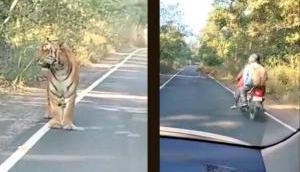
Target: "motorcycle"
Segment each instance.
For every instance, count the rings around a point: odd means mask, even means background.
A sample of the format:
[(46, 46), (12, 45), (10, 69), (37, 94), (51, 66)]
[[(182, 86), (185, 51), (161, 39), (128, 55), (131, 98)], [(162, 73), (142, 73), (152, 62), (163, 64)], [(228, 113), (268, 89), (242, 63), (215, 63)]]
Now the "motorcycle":
[(246, 100), (246, 104), (245, 106), (241, 106), (242, 101), (243, 100), (239, 99), (239, 108), (242, 112), (246, 112), (249, 113), (250, 119), (254, 120), (255, 118), (259, 113), (264, 111), (263, 104), (263, 103), (265, 99), (265, 88), (263, 87), (254, 87), (249, 91), (248, 91)]

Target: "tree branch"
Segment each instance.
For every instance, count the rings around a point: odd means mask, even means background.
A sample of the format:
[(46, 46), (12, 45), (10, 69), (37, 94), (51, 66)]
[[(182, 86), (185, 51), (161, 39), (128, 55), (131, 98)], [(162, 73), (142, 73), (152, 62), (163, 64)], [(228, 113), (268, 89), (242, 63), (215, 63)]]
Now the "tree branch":
[(5, 25), (9, 20), (11, 16), (11, 14), (16, 5), (18, 1), (19, 0), (14, 0), (11, 5), (9, 11), (8, 17), (4, 20), (3, 25)]

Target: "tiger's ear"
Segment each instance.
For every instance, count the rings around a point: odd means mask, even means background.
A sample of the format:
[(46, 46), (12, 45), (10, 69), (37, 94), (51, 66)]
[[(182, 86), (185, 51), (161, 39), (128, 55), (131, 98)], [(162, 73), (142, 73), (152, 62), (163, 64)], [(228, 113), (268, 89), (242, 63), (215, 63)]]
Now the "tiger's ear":
[(65, 46), (65, 42), (64, 41), (60, 41), (59, 44), (58, 44), (60, 48), (64, 48)]
[(45, 42), (47, 43), (51, 43), (51, 41), (49, 37), (46, 37), (46, 41)]

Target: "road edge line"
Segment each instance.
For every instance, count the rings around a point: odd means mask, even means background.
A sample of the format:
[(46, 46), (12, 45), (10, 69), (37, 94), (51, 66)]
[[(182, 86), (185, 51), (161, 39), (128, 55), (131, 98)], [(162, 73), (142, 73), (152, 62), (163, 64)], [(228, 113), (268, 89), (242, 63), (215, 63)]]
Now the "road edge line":
[[(32, 135), (25, 143), (18, 147), (18, 149), (7, 158), (0, 166), (0, 172), (6, 172), (12, 168), (32, 147), (46, 134), (50, 131), (49, 124), (49, 122), (48, 122)], [(76, 104), (85, 97), (88, 92), (89, 92), (103, 81), (111, 74), (114, 72), (127, 61), (136, 53), (143, 50), (145, 50), (148, 48), (139, 48), (141, 49), (137, 49), (132, 52), (119, 63), (116, 65), (111, 69), (92, 84), (88, 87), (80, 92), (76, 98), (75, 103)]]
[[(282, 121), (269, 113), (268, 113), (265, 109), (264, 114), (268, 116), (272, 119), (284, 126), (294, 132), (295, 132), (298, 130), (296, 129)], [(208, 77), (212, 79), (225, 89), (233, 94), (234, 94), (234, 91), (233, 91), (229, 88), (223, 84), (219, 81), (209, 74), (208, 73)]]
[(176, 73), (170, 78), (160, 86), (160, 91), (166, 84), (167, 86), (167, 82), (168, 83), (181, 72), (186, 68), (184, 68), (182, 69)]

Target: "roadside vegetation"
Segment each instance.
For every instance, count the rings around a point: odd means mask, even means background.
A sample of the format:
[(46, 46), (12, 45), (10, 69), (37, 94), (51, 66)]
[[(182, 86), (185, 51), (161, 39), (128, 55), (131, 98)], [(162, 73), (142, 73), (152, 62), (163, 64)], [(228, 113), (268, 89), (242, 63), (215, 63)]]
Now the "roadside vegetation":
[(299, 85), (300, 77), (300, 5), (298, 0), (280, 0), (276, 1), (270, 0), (215, 0), (213, 6), (214, 7), (209, 16), (206, 26), (201, 31), (198, 36), (198, 41), (192, 45), (186, 44), (185, 37), (188, 36), (188, 28), (181, 23), (182, 13), (176, 5), (168, 5), (161, 3), (160, 11), (161, 15), (160, 19), (161, 23), (160, 28), (160, 73), (169, 73), (188, 63), (190, 59), (195, 64), (199, 64), (199, 70), (205, 73), (209, 73), (223, 82), (231, 85), (235, 84), (235, 77), (245, 64), (250, 54), (255, 53), (261, 54), (263, 58), (263, 65), (268, 69), (269, 79), (267, 89), (268, 95), (275, 99), (297, 104), (299, 103), (300, 89)]
[(299, 86), (300, 76), (300, 72), (299, 68), (300, 62), (300, 5), (298, 0), (280, 0), (276, 1), (268, 0), (216, 0), (214, 4), (214, 9), (211, 13), (206, 26), (201, 33), (199, 38), (200, 46), (197, 56), (202, 63), (200, 66), (200, 70), (211, 73), (220, 79), (226, 82), (234, 82), (235, 77), (247, 61), (250, 54), (255, 52), (260, 53), (263, 57), (263, 64), (268, 69), (269, 79), (267, 89), (268, 93), (279, 99), (296, 103), (299, 103), (300, 90)]
[(193, 53), (192, 52), (190, 46), (186, 42), (184, 38), (190, 34), (188, 28), (184, 25), (179, 22), (182, 16), (182, 12), (178, 9), (178, 5), (167, 5), (161, 2), (160, 3), (160, 62), (160, 73), (172, 73), (176, 70), (181, 66), (187, 64)]
[(93, 62), (101, 62), (101, 58), (105, 55), (113, 52), (125, 46), (131, 45), (142, 47), (146, 46), (146, 34), (145, 30), (147, 27), (147, 0), (104, 0), (100, 1), (96, 0), (53, 0), (49, 1), (41, 0), (30, 0), (26, 1), (10, 0), (0, 0), (0, 87), (5, 88), (17, 88), (35, 81), (39, 79), (42, 75), (41, 68), (35, 64), (35, 58), (39, 47), (48, 37), (52, 40), (64, 40), (68, 45), (74, 49), (81, 64), (84, 65)]

